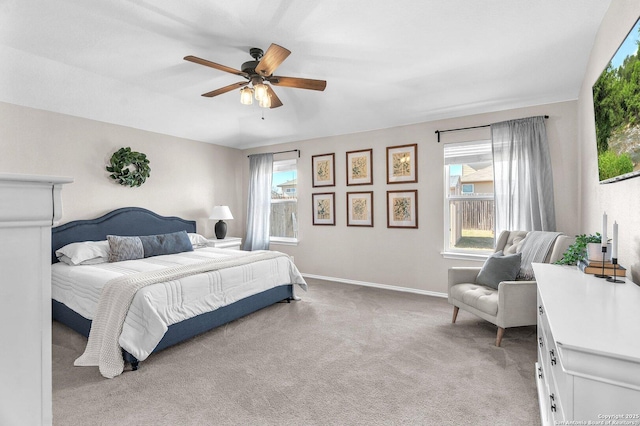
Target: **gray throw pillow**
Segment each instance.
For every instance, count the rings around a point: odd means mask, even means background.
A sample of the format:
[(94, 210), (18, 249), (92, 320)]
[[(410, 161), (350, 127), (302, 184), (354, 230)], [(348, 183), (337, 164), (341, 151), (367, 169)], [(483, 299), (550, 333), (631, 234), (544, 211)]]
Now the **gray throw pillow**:
[(505, 281), (511, 281), (515, 280), (520, 269), (521, 261), (521, 253), (504, 256), (502, 251), (498, 251), (488, 258), (485, 262), (481, 270), (476, 279), (476, 284), (482, 285), (497, 289), (500, 282)]
[(109, 244), (109, 262), (116, 262), (128, 260), (140, 259), (144, 258), (144, 249), (141, 241), (139, 237), (129, 237), (123, 236), (107, 235), (107, 240)]
[(144, 251), (144, 258), (148, 257), (169, 254), (179, 253), (189, 251), (193, 251), (193, 247), (186, 231), (181, 231), (179, 232), (146, 236), (140, 236), (139, 239), (141, 240)]
[(178, 253), (194, 250), (186, 231), (172, 233), (144, 236), (120, 236), (108, 235), (107, 239), (109, 243), (109, 262), (115, 262), (139, 259), (155, 256)]

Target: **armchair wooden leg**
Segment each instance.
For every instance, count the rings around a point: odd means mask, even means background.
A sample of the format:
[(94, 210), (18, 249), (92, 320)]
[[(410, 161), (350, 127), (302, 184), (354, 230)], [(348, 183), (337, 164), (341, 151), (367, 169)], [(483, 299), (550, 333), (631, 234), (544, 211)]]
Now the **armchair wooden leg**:
[(452, 323), (455, 323), (456, 321), (459, 309), (459, 307), (455, 306), (454, 307), (452, 321)]
[(504, 328), (498, 327), (496, 341), (495, 345), (498, 347), (500, 347), (501, 343), (505, 330)]

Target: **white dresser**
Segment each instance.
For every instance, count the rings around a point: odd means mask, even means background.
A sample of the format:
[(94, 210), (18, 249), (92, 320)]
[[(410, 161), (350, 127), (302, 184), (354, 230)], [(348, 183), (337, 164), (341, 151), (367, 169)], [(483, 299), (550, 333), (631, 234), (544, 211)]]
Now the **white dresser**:
[(627, 278), (623, 284), (615, 284), (578, 271), (576, 267), (545, 264), (534, 264), (538, 290), (538, 361), (536, 365), (537, 385), (542, 421), (543, 425), (552, 425), (564, 421), (588, 421), (603, 422), (594, 424), (640, 424), (640, 288)]
[(72, 182), (71, 178), (7, 174), (0, 174), (0, 390), (0, 422), (3, 426), (24, 425), (52, 425), (51, 330), (51, 299), (50, 276), (51, 254), (51, 225), (61, 217), (61, 199), (60, 192), (63, 184)]

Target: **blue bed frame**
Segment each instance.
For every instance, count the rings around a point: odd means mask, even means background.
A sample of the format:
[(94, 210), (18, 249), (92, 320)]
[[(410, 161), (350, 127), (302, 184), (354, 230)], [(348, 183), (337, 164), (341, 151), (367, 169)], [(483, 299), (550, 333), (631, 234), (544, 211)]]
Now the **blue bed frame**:
[[(52, 228), (52, 263), (58, 262), (54, 251), (73, 242), (106, 240), (107, 235), (135, 236), (160, 234), (181, 231), (196, 232), (196, 223), (176, 217), (164, 217), (145, 209), (136, 207), (128, 207), (115, 210), (95, 219), (74, 221)], [(287, 284), (270, 289), (215, 310), (171, 325), (153, 352), (158, 351), (276, 303), (293, 300), (293, 285)], [(52, 318), (88, 338), (92, 320), (85, 318), (62, 303), (52, 300)], [(139, 362), (134, 356), (123, 350), (123, 359), (132, 365), (133, 371), (138, 368)]]

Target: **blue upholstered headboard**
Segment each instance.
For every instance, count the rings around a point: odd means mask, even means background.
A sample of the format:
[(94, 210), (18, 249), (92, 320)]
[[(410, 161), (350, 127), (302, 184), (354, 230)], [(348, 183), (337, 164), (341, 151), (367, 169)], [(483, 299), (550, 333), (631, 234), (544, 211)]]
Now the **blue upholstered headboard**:
[(153, 235), (180, 231), (184, 230), (190, 233), (196, 232), (196, 222), (182, 219), (177, 217), (164, 217), (143, 208), (133, 207), (127, 207), (114, 210), (96, 219), (74, 221), (52, 228), (52, 264), (58, 261), (55, 255), (56, 250), (73, 242), (106, 240), (106, 235), (134, 236)]

